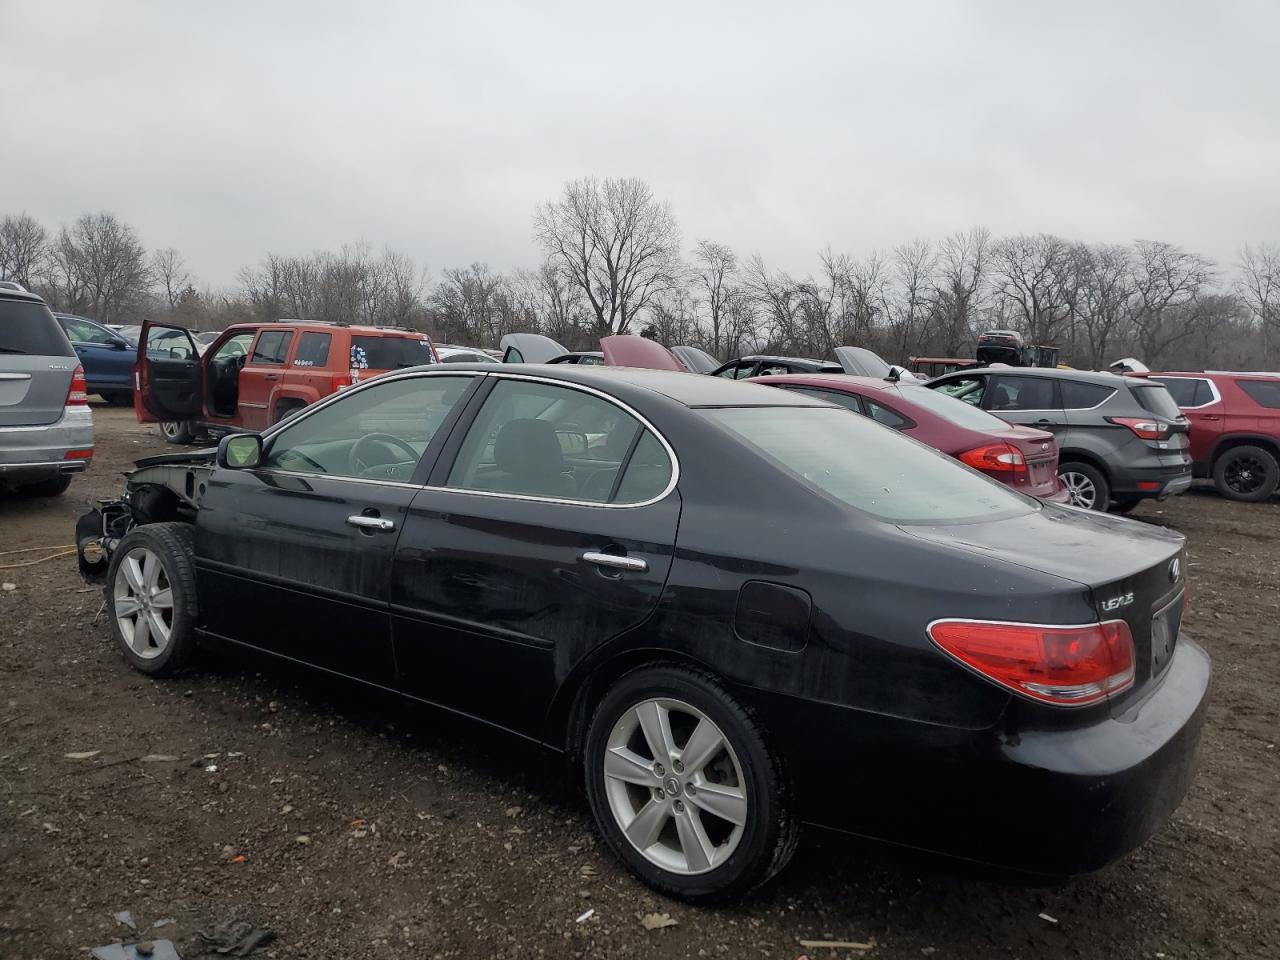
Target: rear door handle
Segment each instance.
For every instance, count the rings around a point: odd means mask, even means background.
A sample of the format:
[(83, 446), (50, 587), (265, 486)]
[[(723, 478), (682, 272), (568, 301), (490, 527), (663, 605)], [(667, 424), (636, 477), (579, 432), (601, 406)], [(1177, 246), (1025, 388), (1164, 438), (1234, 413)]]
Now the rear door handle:
[(640, 558), (597, 552), (587, 552), (581, 555), (581, 560), (599, 566), (624, 571), (643, 573), (648, 571), (648, 565), (646, 561)]
[(275, 381), (280, 379), (279, 375), (275, 374), (266, 374), (264, 377), (265, 380), (271, 381)]
[(351, 515), (346, 520), (347, 524), (355, 527), (380, 531), (391, 531), (395, 529), (395, 523), (392, 519), (359, 515)]

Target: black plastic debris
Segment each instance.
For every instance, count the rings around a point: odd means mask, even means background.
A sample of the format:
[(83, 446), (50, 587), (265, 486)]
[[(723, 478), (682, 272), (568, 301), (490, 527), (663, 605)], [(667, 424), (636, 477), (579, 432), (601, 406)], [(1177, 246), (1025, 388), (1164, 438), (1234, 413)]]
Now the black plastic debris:
[(197, 931), (197, 935), (208, 948), (219, 954), (235, 957), (245, 957), (275, 939), (275, 932), (268, 928), (258, 928), (246, 920), (224, 922), (216, 925), (209, 930)]

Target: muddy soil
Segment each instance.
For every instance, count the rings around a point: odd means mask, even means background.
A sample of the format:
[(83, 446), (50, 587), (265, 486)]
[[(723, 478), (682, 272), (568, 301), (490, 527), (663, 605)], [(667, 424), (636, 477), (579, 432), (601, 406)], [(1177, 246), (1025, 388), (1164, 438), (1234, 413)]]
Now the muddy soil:
[[(210, 659), (179, 679), (152, 682), (128, 668), (109, 641), (99, 593), (78, 580), (73, 556), (1, 571), (0, 658), (0, 957), (61, 959), (134, 934), (111, 915), (129, 909), (140, 929), (165, 918), (175, 921), (148, 935), (173, 939), (185, 958), (203, 955), (196, 931), (226, 919), (247, 918), (277, 933), (262, 955), (284, 958), (625, 957), (835, 958), (1276, 958), (1280, 952), (1280, 505), (1232, 504), (1205, 490), (1163, 504), (1144, 504), (1134, 516), (1180, 530), (1189, 536), (1191, 601), (1184, 629), (1210, 650), (1216, 672), (1198, 779), (1174, 818), (1143, 848), (1110, 868), (1054, 888), (1025, 888), (945, 862), (824, 836), (810, 836), (788, 870), (762, 892), (727, 909), (699, 909), (664, 900), (631, 879), (597, 842), (581, 796), (560, 761), (462, 722), (385, 702), (383, 696), (260, 662)], [(155, 429), (135, 423), (131, 411), (97, 407), (98, 457), (59, 499), (0, 497), (0, 551), (69, 544), (75, 518), (100, 497), (118, 493), (121, 473), (136, 456), (167, 450)], [(802, 949), (799, 940), (828, 938), (875, 944), (870, 951)], [(649, 913), (668, 913), (677, 925), (648, 931), (640, 920)], [(47, 555), (37, 552), (0, 555), (0, 567)]]

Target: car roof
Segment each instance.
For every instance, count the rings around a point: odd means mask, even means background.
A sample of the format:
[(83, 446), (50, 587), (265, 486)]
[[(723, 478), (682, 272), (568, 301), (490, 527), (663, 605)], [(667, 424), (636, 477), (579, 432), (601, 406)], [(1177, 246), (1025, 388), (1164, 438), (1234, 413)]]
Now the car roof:
[(604, 366), (520, 364), (510, 364), (496, 368), (493, 364), (477, 364), (427, 365), (411, 368), (416, 371), (444, 374), (471, 371), (497, 377), (520, 377), (556, 381), (598, 389), (624, 400), (643, 392), (658, 394), (689, 408), (746, 407), (812, 407), (827, 408), (833, 405), (815, 397), (765, 386), (753, 382), (710, 377), (685, 372)]
[(308, 331), (327, 332), (338, 330), (348, 331), (361, 335), (408, 336), (418, 338), (428, 336), (426, 333), (405, 328), (395, 328), (350, 324), (338, 324), (320, 321), (298, 320), (280, 320), (276, 321), (243, 322), (230, 325), (222, 332), (233, 330), (246, 331), (262, 329), (304, 329)]
[(990, 372), (1004, 375), (1041, 377), (1057, 379), (1067, 379), (1115, 387), (1117, 384), (1132, 382), (1133, 378), (1107, 372), (1075, 370), (1061, 370), (1053, 368), (1004, 366), (994, 367), (987, 366), (954, 371), (938, 376), (929, 382), (952, 379), (959, 379), (981, 373)]
[(32, 302), (45, 303), (42, 297), (29, 291), (4, 288), (0, 288), (0, 299), (17, 300)]

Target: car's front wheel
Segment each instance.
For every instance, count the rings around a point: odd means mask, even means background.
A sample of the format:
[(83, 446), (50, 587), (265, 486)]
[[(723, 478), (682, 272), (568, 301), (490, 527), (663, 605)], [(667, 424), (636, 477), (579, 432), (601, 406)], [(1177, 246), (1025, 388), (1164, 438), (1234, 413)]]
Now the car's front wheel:
[(742, 894), (766, 882), (786, 864), (795, 848), (799, 828), (789, 812), (783, 768), (758, 721), (715, 677), (701, 671), (674, 665), (641, 669), (624, 676), (604, 695), (589, 725), (583, 753), (588, 800), (601, 832), (614, 853), (641, 879), (664, 894), (692, 901), (721, 900)]
[(1101, 471), (1090, 464), (1078, 461), (1065, 462), (1059, 466), (1058, 474), (1069, 494), (1071, 505), (1085, 509), (1105, 511), (1110, 503), (1110, 489), (1106, 478)]
[(1213, 477), (1216, 488), (1221, 495), (1230, 499), (1248, 502), (1266, 501), (1276, 490), (1280, 482), (1280, 468), (1275, 457), (1267, 450), (1261, 447), (1246, 445), (1230, 449), (1218, 459), (1214, 466)]
[(160, 423), (160, 430), (166, 441), (173, 444), (185, 444), (190, 443), (194, 435), (190, 422), (186, 421), (165, 421)]
[(106, 596), (113, 637), (132, 666), (144, 673), (162, 676), (176, 672), (186, 664), (194, 651), (197, 604), (192, 527), (181, 523), (157, 523), (136, 527), (122, 539), (113, 554), (107, 577)]

